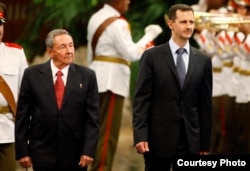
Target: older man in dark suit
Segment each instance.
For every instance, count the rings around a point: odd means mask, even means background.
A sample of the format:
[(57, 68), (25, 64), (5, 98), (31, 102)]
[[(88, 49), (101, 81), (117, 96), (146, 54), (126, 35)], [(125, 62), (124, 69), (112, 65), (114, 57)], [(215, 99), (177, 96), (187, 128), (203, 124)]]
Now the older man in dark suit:
[(192, 36), (194, 28), (194, 13), (192, 8), (184, 4), (176, 4), (169, 9), (169, 15), (168, 25), (172, 33), (171, 39), (165, 44), (160, 45), (145, 51), (140, 62), (139, 73), (135, 93), (133, 107), (133, 118), (134, 142), (137, 152), (144, 154), (145, 162), (145, 171), (165, 171), (170, 170), (171, 165), (174, 164), (173, 170), (178, 169), (173, 161), (174, 157), (178, 157), (180, 155), (199, 154), (203, 155), (208, 154), (210, 145), (211, 118), (212, 104), (212, 66), (210, 58), (189, 44), (189, 39)]
[[(56, 170), (65, 171), (87, 171), (87, 166), (93, 161), (95, 154), (99, 131), (99, 122), (98, 117), (99, 107), (99, 98), (96, 77), (94, 71), (82, 66), (77, 65), (72, 63), (74, 58), (74, 45), (72, 37), (66, 30), (60, 29), (55, 29), (48, 34), (46, 41), (47, 51), (51, 59), (46, 63), (33, 66), (25, 70), (22, 82), (18, 102), (15, 132), (16, 144), (16, 158), (24, 169), (33, 166), (33, 171), (52, 171)], [(60, 83), (60, 92), (57, 94), (57, 84)]]

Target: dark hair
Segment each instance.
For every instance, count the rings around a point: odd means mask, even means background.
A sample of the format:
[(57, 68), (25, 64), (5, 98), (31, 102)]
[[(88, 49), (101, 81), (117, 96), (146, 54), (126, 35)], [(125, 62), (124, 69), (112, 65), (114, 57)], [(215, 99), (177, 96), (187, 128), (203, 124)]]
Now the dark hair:
[(177, 10), (186, 11), (190, 11), (194, 12), (193, 8), (191, 6), (184, 4), (176, 4), (172, 6), (171, 6), (168, 13), (168, 16), (170, 20), (175, 20), (176, 18), (176, 12)]

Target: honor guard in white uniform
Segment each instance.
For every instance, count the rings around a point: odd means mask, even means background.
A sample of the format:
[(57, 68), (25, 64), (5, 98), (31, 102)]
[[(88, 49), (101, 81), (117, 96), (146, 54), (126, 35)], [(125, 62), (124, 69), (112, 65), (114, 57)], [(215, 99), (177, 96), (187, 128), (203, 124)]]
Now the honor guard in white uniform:
[(238, 139), (236, 153), (243, 154), (245, 154), (247, 151), (247, 137), (249, 133), (249, 132), (247, 129), (249, 123), (247, 123), (249, 117), (248, 114), (248, 95), (249, 97), (248, 90), (249, 84), (248, 79), (249, 81), (249, 77), (250, 61), (245, 58), (246, 59), (241, 60), (239, 71), (239, 87), (238, 92), (236, 98), (236, 104), (237, 116), (238, 120), (237, 124), (238, 128)]
[(16, 44), (12, 43), (6, 43), (2, 42), (4, 31), (4, 25), (6, 21), (6, 14), (7, 10), (6, 5), (0, 2), (0, 171), (16, 171), (15, 149), (14, 144), (15, 140), (14, 135), (14, 124), (17, 98), (21, 81), (23, 74), (24, 69), (28, 66), (26, 58), (22, 47)]
[(235, 53), (233, 71), (233, 75), (232, 79), (233, 85), (233, 89), (232, 93), (235, 97), (234, 112), (233, 110), (234, 115), (232, 116), (233, 121), (234, 120), (232, 125), (230, 126), (234, 128), (234, 134), (231, 134), (231, 139), (233, 140), (234, 144), (232, 144), (232, 145), (234, 149), (233, 153), (237, 154), (238, 153), (244, 153), (243, 151), (247, 150), (246, 149), (246, 144), (245, 146), (246, 142), (244, 142), (244, 139), (242, 143), (243, 135), (242, 131), (243, 126), (242, 121), (243, 123), (242, 117), (244, 114), (246, 110), (246, 104), (245, 106), (246, 101), (243, 101), (239, 100), (239, 96), (241, 92), (246, 93), (241, 87), (241, 80), (242, 74), (243, 74), (241, 65), (245, 59), (246, 55), (244, 45), (244, 41), (246, 37), (246, 35), (242, 32), (237, 32), (235, 35), (235, 41), (237, 45), (237, 46), (233, 47)]
[(138, 42), (134, 42), (131, 35), (131, 31), (129, 23), (122, 15), (127, 11), (130, 0), (108, 0), (101, 9), (91, 16), (89, 21), (87, 30), (88, 32), (87, 37), (88, 43), (87, 56), (90, 68), (96, 72), (98, 86), (100, 97), (100, 121), (101, 127), (95, 161), (93, 162), (90, 170), (93, 171), (101, 170), (106, 171), (111, 171), (113, 161), (117, 146), (122, 116), (123, 103), (125, 98), (129, 96), (130, 78), (131, 73), (130, 68), (130, 63), (134, 61), (138, 61), (146, 48), (150, 47), (150, 43), (162, 32), (162, 28), (158, 25), (153, 24), (146, 27), (145, 30), (145, 34)]
[[(250, 32), (249, 28), (250, 26), (250, 22), (246, 22), (250, 20), (250, 0), (230, 0), (229, 3), (230, 7), (242, 18), (240, 20), (246, 21), (237, 25), (240, 32), (236, 34), (236, 40), (240, 42), (239, 46), (239, 50), (241, 54), (239, 71), (238, 82), (238, 90), (236, 94), (235, 107), (235, 116), (236, 116), (234, 124), (237, 126), (237, 143), (236, 153), (241, 154), (250, 154), (250, 138), (249, 134), (250, 128), (249, 124), (250, 118), (250, 104), (249, 99), (250, 91), (249, 93), (250, 75), (250, 60), (249, 56), (250, 52)], [(244, 37), (243, 44), (241, 41), (244, 33)]]
[[(205, 29), (209, 29), (210, 34), (203, 30), (200, 32), (201, 38), (196, 40), (202, 49), (207, 52), (212, 52), (210, 46), (206, 46), (206, 42), (214, 42), (213, 48), (216, 49), (216, 53), (211, 53), (213, 65), (213, 121), (211, 141), (211, 153), (236, 154), (250, 154), (250, 138), (249, 134), (250, 128), (250, 67), (250, 29), (249, 31), (250, 23), (250, 0), (229, 0), (227, 8), (229, 12), (222, 15), (218, 15), (210, 13), (196, 13), (202, 17), (196, 17), (199, 19), (201, 18), (206, 20), (200, 20), (204, 22)], [(217, 18), (218, 19), (223, 22), (219, 25)], [(204, 42), (203, 38), (211, 40)], [(202, 25), (202, 23), (198, 20), (197, 21)]]
[(210, 151), (213, 155), (219, 153), (219, 149), (221, 149), (222, 143), (223, 133), (222, 126), (221, 117), (223, 110), (220, 110), (224, 107), (223, 103), (224, 103), (223, 99), (225, 94), (223, 94), (223, 90), (224, 88), (222, 82), (222, 72), (223, 62), (221, 58), (222, 50), (215, 42), (216, 42), (215, 38), (212, 32), (211, 33), (208, 29), (204, 28), (200, 33), (195, 33), (194, 37), (196, 41), (199, 45), (200, 49), (206, 53), (212, 58), (213, 74), (213, 89), (212, 93), (213, 97), (213, 115), (211, 135), (211, 146)]
[(245, 133), (247, 141), (246, 140), (247, 144), (246, 154), (250, 154), (250, 137), (249, 133), (250, 129), (250, 123), (249, 125), (250, 119), (250, 34), (248, 34), (246, 39), (245, 42), (245, 46), (247, 53), (247, 58), (249, 66), (247, 74), (248, 77), (247, 82), (247, 87), (248, 101), (248, 105), (247, 110), (248, 108), (246, 115), (244, 116), (246, 116), (245, 120), (246, 128)]

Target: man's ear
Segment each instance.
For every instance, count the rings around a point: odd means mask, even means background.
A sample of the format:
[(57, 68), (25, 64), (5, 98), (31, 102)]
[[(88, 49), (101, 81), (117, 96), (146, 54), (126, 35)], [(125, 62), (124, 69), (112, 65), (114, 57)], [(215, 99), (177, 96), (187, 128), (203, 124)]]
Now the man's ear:
[(49, 56), (52, 57), (53, 57), (53, 49), (48, 47), (47, 46), (46, 50)]
[(167, 20), (167, 24), (170, 29), (172, 28), (173, 20)]

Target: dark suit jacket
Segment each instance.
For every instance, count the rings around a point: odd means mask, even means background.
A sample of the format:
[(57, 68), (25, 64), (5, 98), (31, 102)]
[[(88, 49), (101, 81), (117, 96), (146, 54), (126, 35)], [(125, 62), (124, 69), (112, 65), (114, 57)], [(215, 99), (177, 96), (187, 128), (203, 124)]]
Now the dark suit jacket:
[(177, 145), (180, 125), (180, 117), (183, 116), (186, 129), (187, 139), (190, 153), (195, 154), (199, 153), (201, 151), (208, 151), (210, 146), (211, 115), (212, 107), (212, 68), (211, 59), (195, 48), (191, 47), (190, 52), (190, 56), (188, 69), (184, 85), (182, 91), (179, 85), (178, 79), (178, 75), (171, 51), (168, 42), (165, 44), (159, 45), (144, 52), (140, 64), (137, 83), (135, 91), (133, 106), (133, 118), (134, 140), (135, 144), (142, 141), (149, 141), (149, 150), (155, 155), (168, 157), (174, 154)]
[(16, 147), (16, 159), (19, 159), (25, 156), (31, 156), (32, 161), (34, 166), (50, 167), (57, 162), (63, 167), (68, 167), (77, 166), (80, 160), (80, 156), (84, 154), (94, 157), (98, 138), (99, 128), (98, 111), (99, 113), (99, 100), (97, 84), (95, 73), (91, 70), (85, 67), (74, 64), (71, 64), (68, 71), (68, 76), (61, 110), (58, 109), (55, 94), (52, 72), (50, 65), (50, 60), (44, 64), (29, 67), (25, 70), (22, 82), (18, 101), (16, 123), (15, 129)]

